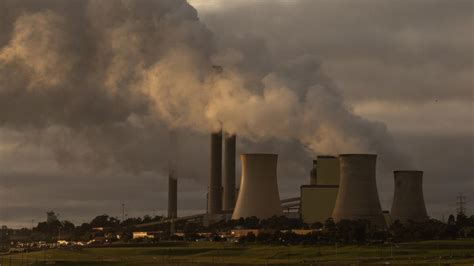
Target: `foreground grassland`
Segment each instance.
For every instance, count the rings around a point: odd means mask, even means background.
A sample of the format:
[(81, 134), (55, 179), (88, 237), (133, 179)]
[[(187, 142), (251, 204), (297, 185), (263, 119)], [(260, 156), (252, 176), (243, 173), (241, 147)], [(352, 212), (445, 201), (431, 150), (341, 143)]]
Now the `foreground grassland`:
[(436, 265), (441, 264), (474, 265), (474, 240), (457, 240), (453, 241), (430, 241), (403, 243), (395, 245), (386, 244), (382, 245), (361, 246), (353, 245), (297, 246), (240, 245), (224, 243), (169, 243), (165, 245), (153, 247), (95, 248), (85, 248), (81, 250), (73, 250), (61, 249), (2, 256), (0, 260), (1, 265), (95, 265), (127, 266), (144, 265), (279, 265), (356, 264), (415, 264)]

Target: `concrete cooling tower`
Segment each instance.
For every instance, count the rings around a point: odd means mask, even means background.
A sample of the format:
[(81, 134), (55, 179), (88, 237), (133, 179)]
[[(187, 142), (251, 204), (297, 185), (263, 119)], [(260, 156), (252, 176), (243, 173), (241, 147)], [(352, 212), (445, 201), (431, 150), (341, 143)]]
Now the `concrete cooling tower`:
[(377, 190), (376, 181), (376, 155), (364, 154), (345, 154), (339, 156), (340, 170), (340, 181), (338, 194), (334, 210), (332, 215), (335, 221), (339, 221), (344, 219), (353, 220), (363, 219), (368, 220), (374, 225), (380, 228), (386, 227)]
[(394, 179), (395, 183), (394, 196), (391, 211), (391, 216), (393, 221), (398, 220), (401, 222), (406, 222), (409, 220), (420, 222), (428, 220), (428, 217), (425, 205), (422, 186), (423, 172), (421, 171), (394, 171)]
[(277, 180), (277, 163), (278, 155), (274, 154), (241, 154), (242, 173), (240, 189), (236, 205), (232, 217), (234, 219), (244, 218), (254, 216), (260, 219), (270, 218), (275, 215), (279, 216), (283, 215), (279, 194)]

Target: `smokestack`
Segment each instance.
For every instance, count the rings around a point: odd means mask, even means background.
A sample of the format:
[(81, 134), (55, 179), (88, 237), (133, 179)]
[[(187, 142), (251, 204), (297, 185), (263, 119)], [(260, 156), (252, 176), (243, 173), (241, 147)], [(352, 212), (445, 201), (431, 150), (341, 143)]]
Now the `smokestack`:
[(173, 219), (173, 218), (177, 218), (177, 184), (178, 182), (175, 176), (174, 177), (174, 172), (172, 171), (169, 176), (168, 181), (168, 218)]
[(224, 150), (224, 187), (223, 210), (230, 210), (234, 209), (235, 205), (235, 194), (236, 186), (235, 188), (236, 176), (235, 170), (236, 164), (236, 136), (225, 133)]
[(209, 185), (208, 208), (208, 213), (213, 214), (217, 214), (222, 212), (222, 131), (211, 133), (211, 139), (210, 162), (210, 180)]
[(176, 164), (177, 158), (177, 151), (178, 147), (177, 142), (178, 144), (177, 137), (178, 139), (177, 132), (171, 129), (170, 134), (170, 140), (169, 142), (170, 146), (168, 172), (169, 170), (168, 185), (168, 218), (172, 219), (177, 217), (177, 168)]
[(398, 220), (401, 222), (406, 222), (410, 220), (418, 222), (422, 222), (428, 220), (428, 217), (424, 200), (422, 183), (423, 175), (423, 171), (408, 171), (394, 171), (394, 179), (395, 183), (394, 196), (391, 211), (391, 216), (393, 221)]
[(344, 219), (353, 220), (364, 219), (370, 221), (371, 224), (381, 228), (387, 227), (383, 216), (376, 185), (376, 155), (364, 154), (345, 154), (339, 156), (340, 170), (340, 184), (335, 206), (333, 213), (333, 217), (336, 222)]
[(313, 166), (310, 172), (310, 185), (317, 185), (317, 160), (313, 160)]
[(236, 219), (250, 217), (254, 216), (260, 219), (270, 218), (275, 215), (279, 216), (283, 215), (278, 189), (277, 178), (277, 163), (278, 155), (274, 154), (241, 154), (242, 170), (242, 175), (240, 189), (236, 205), (231, 219)]

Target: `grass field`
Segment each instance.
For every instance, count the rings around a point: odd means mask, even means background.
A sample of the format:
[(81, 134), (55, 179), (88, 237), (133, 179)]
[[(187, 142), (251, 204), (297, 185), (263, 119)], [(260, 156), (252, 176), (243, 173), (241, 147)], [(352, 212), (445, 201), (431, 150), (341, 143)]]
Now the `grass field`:
[(348, 264), (421, 264), (430, 265), (443, 264), (474, 265), (474, 240), (457, 240), (453, 241), (430, 241), (403, 243), (392, 246), (388, 244), (384, 245), (362, 246), (353, 245), (298, 246), (241, 245), (226, 243), (210, 243), (206, 242), (190, 243), (152, 247), (118, 248), (86, 248), (79, 250), (58, 249), (41, 252), (35, 252), (2, 256), (0, 260), (2, 266), (11, 265), (80, 265), (88, 266), (97, 265), (125, 266), (146, 265), (259, 265), (287, 265)]

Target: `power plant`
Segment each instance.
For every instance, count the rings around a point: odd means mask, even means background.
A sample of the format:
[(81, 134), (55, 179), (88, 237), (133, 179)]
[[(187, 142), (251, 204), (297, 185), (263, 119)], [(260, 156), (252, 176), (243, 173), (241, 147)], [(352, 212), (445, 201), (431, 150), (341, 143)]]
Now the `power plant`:
[(339, 221), (344, 219), (353, 220), (357, 220), (362, 219), (370, 221), (371, 224), (380, 228), (387, 227), (383, 216), (376, 185), (376, 155), (368, 154), (344, 154), (339, 156), (340, 170), (340, 180), (339, 189), (334, 210), (332, 215), (335, 221)]
[(278, 155), (274, 154), (241, 154), (242, 172), (240, 190), (235, 208), (232, 215), (232, 219), (236, 219), (250, 217), (254, 216), (260, 219), (269, 218), (273, 216), (281, 216), (283, 213), (280, 200), (277, 181), (277, 165)]
[(428, 220), (428, 218), (423, 195), (423, 171), (414, 171), (400, 170), (398, 171), (394, 171), (394, 179), (395, 185), (393, 201), (391, 211), (391, 217), (393, 221), (399, 220), (401, 222), (413, 221), (418, 222), (422, 222)]
[(254, 216), (261, 219), (284, 215), (291, 218), (300, 218), (309, 225), (316, 222), (323, 223), (329, 218), (333, 218), (337, 222), (345, 219), (350, 220), (368, 220), (374, 226), (380, 229), (384, 229), (394, 221), (424, 221), (428, 218), (423, 196), (422, 181), (423, 171), (394, 171), (395, 188), (391, 212), (382, 211), (376, 184), (376, 164), (377, 154), (344, 154), (337, 156), (318, 156), (312, 162), (312, 168), (309, 174), (309, 184), (300, 186), (300, 196), (287, 199), (280, 199), (277, 178), (278, 155), (260, 153), (244, 154), (240, 156), (242, 169), (240, 187), (236, 189), (236, 135), (227, 133), (221, 130), (210, 135), (210, 170), (206, 213), (183, 217), (177, 217), (177, 186), (176, 169), (170, 165), (169, 179), (168, 218), (172, 221), (202, 222), (205, 226), (220, 220), (247, 218)]

